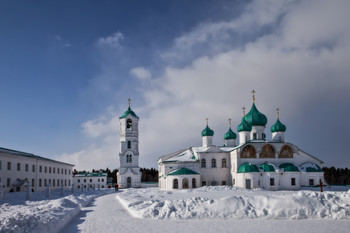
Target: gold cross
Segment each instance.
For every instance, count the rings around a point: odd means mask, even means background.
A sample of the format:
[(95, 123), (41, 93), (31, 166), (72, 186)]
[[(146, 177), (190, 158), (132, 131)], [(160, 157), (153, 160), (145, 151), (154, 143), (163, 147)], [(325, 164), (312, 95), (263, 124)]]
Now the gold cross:
[(279, 108), (276, 108), (277, 116), (278, 119), (279, 117)]
[(130, 104), (131, 100), (129, 97), (128, 101), (128, 105), (130, 108)]
[(231, 118), (229, 118), (229, 127), (231, 127)]
[(208, 118), (206, 118), (206, 123), (208, 127)]
[(256, 91), (254, 90), (253, 89), (251, 93), (253, 94), (253, 102), (255, 102), (255, 95)]

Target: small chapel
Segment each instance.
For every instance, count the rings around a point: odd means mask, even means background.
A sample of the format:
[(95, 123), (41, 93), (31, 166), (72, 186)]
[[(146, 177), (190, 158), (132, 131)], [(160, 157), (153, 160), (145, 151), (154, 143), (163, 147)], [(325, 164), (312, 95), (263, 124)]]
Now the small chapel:
[(119, 188), (137, 188), (141, 187), (141, 174), (139, 164), (139, 132), (138, 127), (139, 117), (131, 110), (130, 103), (130, 98), (129, 100), (128, 109), (124, 113), (119, 119), (120, 123), (120, 154), (119, 152), (120, 167), (117, 174), (117, 181)]
[(224, 146), (216, 146), (212, 144), (214, 132), (208, 125), (208, 118), (205, 129), (201, 132), (202, 140), (202, 146), (192, 146), (163, 156), (158, 159), (159, 177), (159, 189), (164, 190), (168, 190), (189, 189), (204, 186), (213, 186), (222, 185), (235, 186), (249, 189), (258, 188), (270, 190), (294, 190), (304, 186), (313, 186), (325, 183), (324, 178), (324, 174), (321, 168), (322, 161), (306, 152), (290, 142), (286, 142), (285, 138), (286, 126), (280, 121), (279, 114), (279, 109), (277, 109), (277, 118), (275, 123), (270, 129), (272, 134), (272, 138), (268, 140), (265, 134), (265, 130), (267, 122), (267, 117), (257, 109), (255, 102), (255, 91), (253, 90), (252, 107), (246, 115), (243, 107), (243, 116), (240, 123), (237, 127), (238, 136), (238, 142), (236, 141), (237, 135), (231, 128), (231, 120), (229, 120), (229, 128), (225, 135), (223, 135), (224, 142)]

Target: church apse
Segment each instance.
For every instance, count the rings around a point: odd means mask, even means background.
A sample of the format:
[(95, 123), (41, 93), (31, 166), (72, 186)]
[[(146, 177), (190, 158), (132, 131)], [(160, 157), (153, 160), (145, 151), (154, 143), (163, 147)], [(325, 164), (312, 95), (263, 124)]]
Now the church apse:
[(255, 146), (249, 145), (248, 145), (244, 147), (241, 153), (240, 157), (243, 158), (256, 158), (256, 151), (254, 147)]

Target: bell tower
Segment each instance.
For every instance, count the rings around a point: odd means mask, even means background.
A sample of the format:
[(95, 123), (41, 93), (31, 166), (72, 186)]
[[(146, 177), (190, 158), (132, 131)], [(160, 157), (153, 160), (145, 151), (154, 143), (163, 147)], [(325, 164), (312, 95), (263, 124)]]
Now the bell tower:
[(120, 118), (120, 154), (119, 152), (120, 167), (117, 174), (117, 181), (120, 188), (129, 188), (131, 187), (136, 188), (141, 186), (141, 175), (139, 165), (139, 134), (138, 127), (139, 117), (131, 110), (130, 103), (130, 98), (128, 101), (128, 108)]

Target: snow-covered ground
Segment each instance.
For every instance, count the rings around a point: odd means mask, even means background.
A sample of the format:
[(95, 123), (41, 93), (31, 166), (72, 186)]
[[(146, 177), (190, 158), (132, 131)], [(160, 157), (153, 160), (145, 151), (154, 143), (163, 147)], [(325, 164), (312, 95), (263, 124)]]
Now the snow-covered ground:
[(160, 191), (156, 188), (140, 189), (128, 189), (119, 194), (117, 198), (132, 216), (139, 218), (166, 219), (203, 219), (214, 218), (255, 219), (345, 219), (350, 220), (350, 191), (330, 191), (320, 192), (315, 190), (287, 191), (270, 191), (257, 189), (253, 190), (249, 190), (235, 187), (223, 186), (209, 186), (191, 190), (165, 191)]
[[(322, 193), (313, 188), (297, 191), (280, 191), (248, 190), (237, 188), (216, 186), (218, 187), (204, 187), (194, 190), (160, 191), (156, 188), (130, 189), (120, 191), (116, 193), (112, 190), (81, 193), (60, 197), (60, 193), (55, 193), (47, 201), (45, 194), (33, 193), (32, 201), (25, 201), (25, 193), (6, 194), (3, 201), (0, 201), (0, 232), (60, 232), (64, 233), (87, 232), (163, 232), (169, 233), (182, 231), (195, 232), (233, 232), (240, 231), (251, 232), (255, 231), (262, 232), (306, 232), (347, 232), (350, 228), (350, 194), (349, 187), (327, 189)], [(15, 195), (22, 195), (20, 198)]]
[[(12, 233), (34, 232), (39, 233), (56, 232), (66, 225), (68, 223), (80, 212), (81, 208), (85, 206), (96, 197), (112, 191), (110, 190), (107, 189), (99, 191), (87, 191), (82, 194), (79, 190), (73, 195), (62, 196), (61, 191), (52, 191), (50, 198), (46, 198), (45, 192), (38, 192), (32, 193), (32, 197), (30, 201), (26, 201), (26, 197), (25, 193), (5, 193), (4, 198), (0, 203), (0, 232)], [(66, 195), (71, 192), (66, 191)]]

